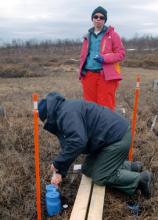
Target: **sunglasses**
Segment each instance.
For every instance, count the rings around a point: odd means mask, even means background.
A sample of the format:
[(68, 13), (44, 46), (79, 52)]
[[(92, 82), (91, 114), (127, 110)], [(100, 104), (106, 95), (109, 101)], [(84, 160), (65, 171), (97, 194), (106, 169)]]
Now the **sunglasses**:
[(96, 15), (92, 17), (95, 19), (105, 20), (105, 17), (104, 16), (100, 16)]

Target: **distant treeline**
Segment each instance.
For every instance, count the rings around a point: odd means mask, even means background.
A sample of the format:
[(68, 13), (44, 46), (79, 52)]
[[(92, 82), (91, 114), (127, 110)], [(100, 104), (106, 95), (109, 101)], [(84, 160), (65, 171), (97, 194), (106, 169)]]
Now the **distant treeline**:
[(10, 43), (6, 43), (0, 47), (5, 48), (15, 48), (19, 47), (32, 48), (40, 48), (38, 47), (48, 48), (53, 46), (54, 47), (70, 47), (70, 48), (72, 47), (81, 46), (81, 41), (79, 40), (71, 40), (67, 39), (61, 40), (60, 39), (58, 40), (52, 41), (54, 40), (47, 40), (39, 41), (35, 39), (32, 39), (27, 41), (19, 40), (12, 40), (12, 42)]
[[(58, 40), (54, 41), (50, 40), (39, 41), (35, 39), (33, 39), (28, 41), (18, 40), (14, 40), (10, 43), (7, 43), (0, 47), (3, 48), (20, 48), (18, 47), (27, 48), (44, 48), (46, 49), (51, 47), (60, 48), (73, 49), (77, 49), (81, 47), (81, 40), (71, 40), (67, 39), (63, 40)], [(157, 37), (149, 36), (137, 37), (137, 36), (130, 39), (122, 38), (123, 42), (126, 48), (127, 49), (131, 49), (142, 50), (146, 49), (147, 50), (157, 50), (158, 48), (158, 35)]]
[(142, 37), (135, 37), (131, 39), (128, 40), (124, 38), (123, 39), (124, 44), (127, 49), (131, 49), (144, 50), (158, 50), (158, 36), (156, 37), (149, 36), (146, 36)]

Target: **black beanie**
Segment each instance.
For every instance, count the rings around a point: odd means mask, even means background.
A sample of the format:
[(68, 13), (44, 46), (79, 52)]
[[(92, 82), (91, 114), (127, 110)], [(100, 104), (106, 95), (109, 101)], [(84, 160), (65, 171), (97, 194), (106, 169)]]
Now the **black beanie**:
[(100, 14), (104, 15), (105, 19), (105, 23), (107, 20), (107, 11), (102, 7), (100, 6), (98, 7), (92, 12), (91, 19), (93, 19), (93, 16), (97, 13), (102, 13)]
[(42, 99), (38, 104), (38, 107), (39, 117), (43, 122), (47, 117), (47, 103), (46, 99)]

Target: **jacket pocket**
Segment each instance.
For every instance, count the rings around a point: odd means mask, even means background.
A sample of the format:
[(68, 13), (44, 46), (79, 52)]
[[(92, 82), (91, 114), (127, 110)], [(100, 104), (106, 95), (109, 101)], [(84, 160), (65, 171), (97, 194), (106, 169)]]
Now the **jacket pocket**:
[(115, 63), (114, 66), (114, 67), (116, 71), (116, 72), (120, 74), (121, 73), (120, 64), (119, 63)]
[(122, 78), (120, 71), (119, 65), (115, 64), (105, 64), (103, 67), (103, 72), (105, 80), (115, 80), (113, 79), (121, 80)]

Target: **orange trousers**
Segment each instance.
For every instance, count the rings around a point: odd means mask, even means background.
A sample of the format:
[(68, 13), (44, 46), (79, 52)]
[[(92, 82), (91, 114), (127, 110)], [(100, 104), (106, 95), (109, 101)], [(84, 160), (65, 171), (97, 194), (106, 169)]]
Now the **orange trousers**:
[(87, 71), (86, 75), (81, 79), (83, 91), (83, 98), (87, 101), (91, 101), (96, 103), (102, 106), (104, 106), (109, 107), (113, 112), (115, 109), (115, 103), (116, 89), (118, 88), (119, 82), (118, 80), (106, 80), (104, 79), (102, 74), (89, 71)]

